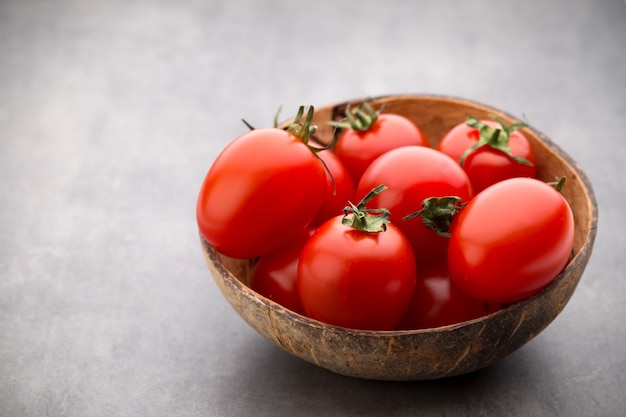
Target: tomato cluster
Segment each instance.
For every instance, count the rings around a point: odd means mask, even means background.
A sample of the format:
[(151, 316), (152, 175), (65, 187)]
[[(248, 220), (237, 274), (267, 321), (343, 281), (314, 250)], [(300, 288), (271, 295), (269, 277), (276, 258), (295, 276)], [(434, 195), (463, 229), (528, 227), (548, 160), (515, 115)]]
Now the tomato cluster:
[(537, 179), (533, 148), (521, 130), (523, 124), (509, 125), (494, 115), (493, 120), (479, 120), (470, 116), (441, 137), (436, 148), (431, 147), (421, 128), (404, 116), (374, 110), (365, 102), (353, 109), (346, 108), (346, 121), (329, 122), (341, 130), (329, 147), (314, 144), (313, 107), (301, 107), (294, 121), (286, 128), (254, 129), (231, 142), (213, 163), (202, 184), (197, 205), (197, 221), (203, 238), (226, 257), (258, 259), (250, 284), (254, 290), (293, 311), (324, 322), (348, 328), (379, 330), (433, 328), (474, 319), (499, 310), (502, 306), (535, 295), (557, 277), (570, 259), (574, 236), (574, 221), (571, 209), (560, 192), (564, 179), (550, 184)]

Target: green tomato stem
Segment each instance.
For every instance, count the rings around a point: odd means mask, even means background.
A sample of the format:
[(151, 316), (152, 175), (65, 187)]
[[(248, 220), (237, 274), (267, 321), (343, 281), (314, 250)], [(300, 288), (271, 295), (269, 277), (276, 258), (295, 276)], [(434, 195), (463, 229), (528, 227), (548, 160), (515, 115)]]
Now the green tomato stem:
[(432, 197), (424, 199), (422, 203), (422, 209), (403, 217), (405, 221), (420, 216), (425, 227), (434, 231), (438, 234), (445, 237), (450, 237), (449, 229), (454, 218), (467, 203), (462, 202), (461, 198), (454, 196), (447, 196), (443, 197)]
[(532, 166), (532, 162), (520, 157), (514, 156), (511, 152), (509, 146), (510, 134), (517, 130), (528, 126), (524, 123), (507, 124), (502, 118), (495, 115), (488, 115), (500, 124), (500, 128), (494, 128), (486, 124), (472, 116), (468, 116), (465, 124), (478, 130), (480, 135), (479, 140), (472, 146), (465, 151), (461, 156), (460, 165), (463, 166), (467, 157), (478, 149), (484, 146), (488, 146), (504, 153), (516, 162), (520, 164)]
[(284, 106), (280, 105), (277, 110), (274, 116), (273, 122), (273, 126), (274, 128), (278, 128), (278, 126), (279, 122), (278, 122), (280, 114), (282, 111), (283, 107)]
[(377, 120), (382, 110), (375, 111), (367, 102), (361, 102), (357, 108), (351, 111), (349, 103), (346, 106), (346, 114), (347, 121), (329, 121), (328, 124), (337, 128), (350, 129), (362, 132), (370, 130)]
[(547, 184), (551, 186), (557, 191), (562, 194), (562, 190), (564, 186), (566, 179), (565, 175), (560, 177), (555, 177), (556, 181), (551, 182), (547, 182)]
[(302, 123), (302, 120), (305, 108), (304, 106), (300, 106), (297, 114), (292, 123), (288, 126), (287, 131), (292, 135), (297, 138), (303, 143), (308, 146), (309, 144), (309, 139), (311, 134), (315, 133), (317, 127), (311, 124), (313, 119), (314, 113), (314, 107), (309, 105), (308, 109), (307, 114)]
[[(309, 105), (306, 116), (302, 122), (302, 120), (306, 106), (300, 106), (298, 111), (292, 123), (286, 128), (287, 132), (294, 136), (307, 146), (307, 147), (321, 163), (330, 177), (333, 188), (333, 195), (336, 195), (336, 182), (334, 176), (329, 168), (322, 158), (317, 154), (324, 150), (329, 149), (332, 144), (322, 147), (317, 147), (313, 146), (309, 143), (311, 138), (317, 130), (317, 126), (312, 125), (314, 114), (314, 107)], [(277, 127), (277, 119), (282, 107), (280, 107), (275, 117), (274, 123)]]
[(344, 216), (342, 220), (342, 224), (354, 228), (355, 230), (367, 232), (385, 232), (389, 222), (390, 212), (386, 208), (367, 209), (366, 205), (369, 201), (388, 188), (381, 184), (370, 191), (356, 206), (350, 202), (344, 209)]

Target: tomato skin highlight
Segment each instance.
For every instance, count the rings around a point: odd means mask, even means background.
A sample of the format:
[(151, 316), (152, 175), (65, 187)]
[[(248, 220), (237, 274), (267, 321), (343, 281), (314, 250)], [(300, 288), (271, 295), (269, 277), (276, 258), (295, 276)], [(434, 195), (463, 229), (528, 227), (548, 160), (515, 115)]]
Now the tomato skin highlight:
[(479, 300), (502, 303), (514, 302), (532, 296), (544, 288), (562, 272), (570, 257), (574, 238), (574, 221), (571, 209), (562, 195), (551, 186), (539, 180), (527, 178), (513, 178), (495, 184), (474, 197), (453, 221), (448, 249), (448, 263), (452, 280), (462, 291)]
[(358, 184), (362, 174), (374, 159), (386, 152), (401, 146), (430, 146), (427, 139), (419, 127), (406, 117), (390, 113), (378, 114), (378, 118), (369, 130), (363, 131), (354, 130), (349, 128), (342, 131), (336, 143), (334, 152), (344, 164), (352, 177), (354, 184)]
[(474, 299), (463, 292), (451, 281), (446, 262), (431, 264), (424, 268), (418, 269), (415, 290), (411, 304), (398, 329), (412, 330), (433, 328), (456, 324), (488, 315), (501, 309), (500, 304), (488, 303)]
[(297, 272), (299, 257), (303, 248), (316, 229), (312, 227), (303, 230), (291, 240), (274, 251), (263, 256), (261, 256), (255, 267), (250, 284), (251, 288), (260, 294), (289, 309), (300, 314), (304, 314), (297, 287)]
[(396, 328), (408, 308), (415, 286), (416, 265), (409, 243), (399, 229), (390, 223), (385, 231), (376, 233), (359, 231), (342, 224), (342, 215), (333, 218), (322, 224), (305, 246), (301, 254), (298, 269), (298, 288), (302, 305), (308, 317), (337, 326), (366, 330), (392, 330)]
[(313, 225), (320, 225), (327, 220), (342, 213), (345, 206), (355, 198), (355, 185), (349, 173), (339, 158), (329, 150), (322, 150), (317, 155), (323, 160), (333, 176), (333, 179), (326, 171), (326, 187), (322, 205), (316, 216), (311, 223)]
[(325, 171), (323, 165), (306, 145), (289, 133), (280, 129), (266, 128), (252, 130), (237, 138), (226, 147), (211, 166), (200, 189), (196, 210), (198, 225), (202, 236), (220, 253), (235, 258), (254, 258), (273, 251), (309, 225), (321, 206), (323, 193), (326, 186)]
[(421, 218), (401, 220), (406, 216), (420, 210), (422, 201), (430, 197), (457, 196), (464, 202), (469, 201), (473, 195), (471, 184), (467, 175), (457, 163), (446, 155), (431, 148), (416, 146), (406, 146), (389, 151), (375, 160), (364, 173), (357, 187), (356, 198), (361, 198), (376, 184), (385, 184), (388, 189), (370, 201), (369, 208), (386, 207), (391, 213), (391, 220), (407, 237), (411, 243), (417, 263), (445, 262), (448, 239), (425, 227)]
[[(509, 149), (513, 155), (523, 158), (532, 163), (532, 165), (526, 165), (516, 162), (503, 152), (484, 145), (468, 155), (463, 164), (463, 168), (467, 173), (476, 194), (489, 186), (506, 179), (517, 177), (523, 177), (536, 178), (535, 154), (531, 145), (521, 131), (515, 129), (509, 137)], [(460, 164), (463, 153), (479, 140), (479, 130), (462, 122), (450, 130), (440, 141), (436, 149), (448, 155)], [(481, 120), (486, 124), (495, 128), (499, 127), (498, 123), (492, 120)]]

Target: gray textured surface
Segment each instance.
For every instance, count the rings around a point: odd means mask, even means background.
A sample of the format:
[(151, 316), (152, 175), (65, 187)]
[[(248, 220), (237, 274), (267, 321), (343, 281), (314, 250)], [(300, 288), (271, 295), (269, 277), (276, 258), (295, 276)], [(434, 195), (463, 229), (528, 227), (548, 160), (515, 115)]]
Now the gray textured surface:
[[(239, 1), (35, 1), (3, 0), (0, 9), (0, 417), (39, 416), (408, 416), (431, 415), (454, 416), (618, 416), (626, 414), (626, 342), (624, 184), (626, 113), (626, 8), (622, 0), (443, 1)], [(284, 104), (287, 114), (301, 104), (321, 105), (350, 98), (400, 92), (450, 94), (485, 102), (525, 117), (581, 163), (593, 183), (600, 206), (599, 230), (593, 256), (577, 292), (557, 321), (522, 349), (490, 368), (471, 375), (433, 382), (385, 383), (340, 377), (288, 356), (253, 332), (223, 300), (204, 265), (197, 237), (194, 208), (199, 183), (214, 157), (230, 140), (244, 131), (240, 116), (257, 125), (269, 124), (278, 105)]]

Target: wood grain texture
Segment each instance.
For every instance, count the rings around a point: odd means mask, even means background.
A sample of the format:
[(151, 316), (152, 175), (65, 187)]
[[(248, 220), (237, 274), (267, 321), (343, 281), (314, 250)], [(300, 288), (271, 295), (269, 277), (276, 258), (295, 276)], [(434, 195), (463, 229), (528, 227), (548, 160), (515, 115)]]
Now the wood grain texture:
[[(268, 340), (295, 356), (337, 373), (355, 377), (383, 380), (427, 380), (468, 373), (486, 367), (521, 347), (548, 326), (562, 310), (575, 290), (591, 255), (597, 228), (597, 203), (591, 186), (582, 169), (563, 151), (548, 138), (532, 127), (523, 130), (535, 149), (539, 178), (546, 181), (565, 174), (567, 180), (563, 193), (573, 210), (575, 219), (574, 255), (562, 274), (549, 286), (534, 297), (514, 304), (488, 316), (459, 324), (432, 329), (386, 332), (353, 330), (327, 325), (292, 312), (251, 290), (248, 286), (255, 260), (238, 260), (222, 256), (200, 237), (201, 244), (207, 264), (217, 284), (224, 296), (245, 321)], [(452, 97), (416, 95), (378, 97), (372, 101), (374, 108), (384, 105), (384, 112), (401, 114), (408, 117), (421, 127), (432, 145), (436, 145), (444, 133), (470, 115), (482, 118), (494, 113), (510, 123), (522, 121), (502, 111), (479, 103)], [(314, 123), (318, 126), (317, 139), (328, 144), (332, 139), (333, 129), (326, 124), (328, 120), (341, 118), (347, 102), (317, 108)]]

